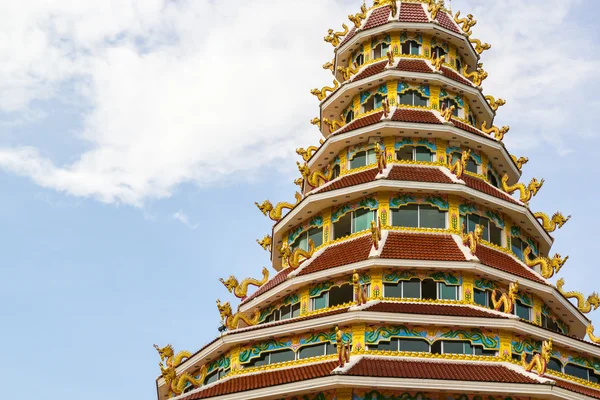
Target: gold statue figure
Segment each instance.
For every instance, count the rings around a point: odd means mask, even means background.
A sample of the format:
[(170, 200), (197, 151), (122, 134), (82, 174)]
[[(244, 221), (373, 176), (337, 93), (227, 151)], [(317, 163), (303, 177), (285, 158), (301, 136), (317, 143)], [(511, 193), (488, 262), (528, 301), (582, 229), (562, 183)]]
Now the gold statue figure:
[(378, 143), (375, 147), (375, 152), (378, 169), (379, 174), (380, 174), (384, 171), (387, 166), (387, 162), (385, 154), (385, 151), (381, 149)]
[(323, 123), (325, 123), (328, 127), (330, 132), (333, 132), (339, 129), (344, 126), (343, 117), (342, 118), (342, 122), (334, 120), (329, 120), (331, 119), (325, 118), (323, 119)]
[(432, 64), (436, 70), (437, 71), (441, 71), (442, 69), (442, 67), (445, 62), (445, 56), (442, 55), (442, 56), (438, 58), (435, 54), (432, 54)]
[(182, 394), (188, 383), (196, 387), (201, 386), (206, 376), (206, 368), (205, 364), (201, 369), (200, 376), (197, 380), (192, 375), (185, 373), (178, 377), (176, 371), (176, 367), (184, 361), (191, 357), (191, 353), (187, 351), (182, 351), (176, 354), (175, 356), (173, 347), (169, 344), (163, 348), (159, 348), (155, 343), (154, 348), (158, 351), (161, 361), (159, 364), (161, 370), (161, 374), (169, 388), (169, 397)]
[(493, 111), (497, 111), (499, 107), (504, 106), (506, 103), (506, 101), (500, 98), (497, 100), (492, 96), (485, 96), (485, 98), (488, 102), (490, 106)]
[(230, 276), (226, 281), (220, 278), (220, 282), (227, 288), (229, 292), (233, 293), (236, 297), (241, 299), (246, 297), (249, 285), (260, 287), (266, 283), (269, 279), (269, 271), (264, 267), (262, 271), (263, 279), (259, 281), (259, 280), (251, 278), (247, 278), (240, 283), (234, 275)]
[(482, 69), (482, 65), (480, 62), (476, 71), (469, 73), (467, 72), (468, 66), (467, 64), (464, 65), (463, 70), (463, 76), (468, 79), (471, 79), (474, 85), (477, 86), (481, 86), (482, 82), (488, 77), (488, 73)]
[(350, 344), (344, 342), (344, 331), (340, 330), (338, 326), (335, 327), (336, 339), (336, 346), (338, 357), (338, 365), (343, 368), (345, 364), (350, 361)]
[(292, 251), (290, 246), (286, 242), (278, 249), (282, 257), (283, 261), (287, 263), (292, 270), (294, 270), (299, 267), (301, 263), (307, 259), (310, 259), (314, 253), (315, 249), (314, 243), (311, 238), (308, 240), (309, 248), (308, 252), (298, 247)]
[(475, 45), (475, 50), (478, 54), (482, 54), (484, 50), (485, 51), (491, 49), (491, 45), (487, 43), (484, 43), (482, 44), (481, 40), (477, 39), (474, 39), (469, 37), (469, 41), (473, 44)]
[(594, 334), (594, 327), (591, 323), (586, 329), (586, 333), (587, 333), (590, 340), (592, 342), (596, 344), (600, 344), (600, 337), (596, 337)]
[[(563, 287), (565, 282), (563, 277), (557, 281), (556, 286), (559, 292), (568, 299), (575, 298), (577, 301), (577, 307), (579, 311), (586, 314), (592, 311), (597, 310), (600, 305), (600, 299), (599, 295), (595, 292), (588, 296), (587, 300), (584, 300), (584, 296), (582, 293), (574, 291), (566, 292), (563, 291)], [(593, 333), (593, 327), (592, 330)]]
[(319, 147), (315, 146), (309, 146), (307, 149), (301, 148), (296, 149), (296, 153), (302, 157), (304, 161), (309, 161), (312, 156), (318, 151)]
[(360, 277), (356, 270), (353, 271), (352, 279), (354, 290), (356, 302), (357, 305), (361, 305), (366, 304), (367, 300), (366, 287), (360, 283)]
[(452, 165), (452, 155), (448, 155), (448, 163), (451, 173), (455, 174), (458, 179), (460, 179), (466, 169), (466, 164), (470, 157), (471, 153), (471, 149), (463, 151), (461, 158), (457, 160)]
[(528, 372), (529, 372), (535, 369), (535, 372), (537, 372), (538, 376), (542, 376), (546, 373), (547, 365), (551, 358), (553, 342), (551, 337), (549, 340), (542, 343), (542, 349), (541, 354), (535, 354), (532, 359), (528, 364), (524, 353), (521, 358), (523, 368)]
[(342, 28), (345, 30), (341, 32), (334, 32), (333, 28), (328, 30), (328, 34), (325, 38), (324, 36), (324, 41), (330, 43), (335, 47), (337, 47), (340, 43), (342, 38), (348, 34), (349, 30), (348, 26), (346, 24), (342, 24)]
[(517, 157), (513, 155), (511, 155), (511, 159), (514, 161), (518, 168), (520, 172), (521, 171), (523, 166), (529, 162), (529, 159), (525, 157), (521, 157), (517, 159)]
[(558, 212), (554, 214), (551, 219), (547, 214), (542, 212), (534, 213), (534, 217), (539, 220), (542, 224), (545, 230), (549, 233), (553, 232), (557, 229), (561, 229), (564, 225), (564, 224), (570, 220), (571, 216), (564, 217), (562, 213)]
[(394, 65), (395, 60), (393, 59), (395, 58), (393, 52), (389, 51), (386, 54), (386, 55), (388, 59), (388, 64), (390, 67)]
[(347, 67), (345, 67), (339, 66), (337, 70), (343, 75), (344, 81), (350, 80), (360, 69), (355, 61), (352, 64)]
[(335, 59), (330, 62), (323, 64), (322, 68), (324, 69), (328, 69), (332, 71), (333, 73), (334, 69), (334, 63)]
[(527, 187), (523, 183), (519, 183), (509, 186), (507, 184), (509, 178), (507, 174), (504, 174), (501, 180), (502, 185), (502, 189), (508, 194), (512, 194), (517, 191), (521, 192), (520, 193), (520, 201), (526, 204), (536, 195), (543, 185), (545, 181), (542, 178), (539, 182), (536, 178), (533, 178)]
[(378, 225), (375, 221), (371, 221), (371, 236), (373, 245), (376, 250), (380, 249), (379, 248), (379, 243), (381, 240), (381, 220), (380, 220)]
[(455, 106), (453, 105), (449, 107), (448, 107), (444, 104), (442, 109), (441, 112), (440, 112), (445, 121), (450, 122), (454, 116)]
[(500, 311), (509, 314), (513, 313), (514, 306), (519, 287), (518, 281), (509, 285), (509, 289), (508, 293), (502, 293), (501, 297), (497, 300), (497, 291), (495, 288), (492, 292), (492, 300), (493, 306), (496, 311)]
[(478, 224), (475, 226), (475, 230), (473, 232), (465, 233), (466, 229), (465, 225), (463, 223), (463, 233), (461, 233), (461, 237), (463, 242), (463, 245), (468, 246), (470, 250), (472, 255), (475, 255), (477, 247), (481, 241), (482, 237), (483, 230), (483, 226)]
[(237, 328), (239, 321), (243, 321), (245, 323), (249, 326), (253, 326), (258, 324), (260, 317), (260, 312), (257, 308), (254, 312), (252, 318), (248, 318), (245, 314), (239, 312), (239, 311), (234, 314), (233, 315), (230, 303), (228, 302), (222, 304), (218, 298), (216, 302), (223, 323), (228, 330), (233, 330)]
[(325, 86), (320, 90), (316, 88), (311, 90), (311, 94), (316, 95), (319, 101), (320, 101), (324, 100), (327, 96), (327, 92), (331, 92), (332, 93), (338, 89), (340, 85), (338, 81), (334, 79), (334, 87), (329, 87)]
[(303, 164), (297, 162), (298, 168), (303, 178), (311, 187), (315, 188), (320, 186), (325, 183), (329, 182), (333, 176), (333, 169), (332, 167), (327, 175), (317, 169), (311, 173), (307, 163)]
[(466, 18), (459, 18), (461, 13), (459, 10), (454, 17), (454, 21), (460, 26), (463, 32), (466, 36), (470, 36), (472, 32), (471, 33), (471, 28), (477, 24), (477, 22), (474, 18), (472, 14), (468, 14)]
[(386, 97), (382, 102), (382, 107), (384, 115), (385, 119), (386, 118), (389, 116), (390, 112), (390, 108), (389, 99)]
[(313, 125), (318, 126), (319, 130), (321, 127), (321, 122), (319, 117), (316, 117), (314, 118), (309, 122)]
[(529, 256), (532, 252), (531, 247), (529, 246), (523, 251), (524, 257), (524, 261), (527, 266), (532, 268), (539, 265), (541, 270), (541, 275), (546, 279), (552, 278), (556, 272), (557, 274), (569, 258), (568, 256), (563, 259), (560, 254), (557, 253), (552, 259), (545, 257), (538, 257), (533, 260), (530, 260)]
[(439, 11), (443, 9), (445, 4), (444, 5), (444, 0), (440, 0), (436, 2), (435, 0), (428, 0), (428, 12), (430, 13), (432, 21), (433, 20), (435, 20)]
[(266, 251), (267, 251), (271, 252), (272, 248), (272, 238), (270, 235), (266, 235), (262, 240), (256, 240), (259, 245)]
[(270, 219), (277, 222), (282, 219), (282, 215), (283, 209), (292, 209), (302, 201), (302, 195), (297, 191), (295, 196), (296, 200), (296, 204), (293, 204), (285, 202), (280, 202), (274, 207), (270, 201), (266, 200), (261, 204), (255, 203), (262, 213), (266, 216), (268, 215)]
[(354, 23), (356, 29), (360, 29), (363, 20), (366, 19), (367, 9), (366, 5), (364, 3), (361, 7), (361, 12), (354, 15), (349, 15), (348, 18), (350, 21)]
[(488, 129), (487, 125), (487, 121), (484, 121), (481, 129), (484, 133), (488, 134), (492, 134), (493, 133), (496, 140), (501, 141), (503, 140), (506, 133), (510, 130), (510, 126), (503, 126), (500, 130), (498, 127), (494, 126)]

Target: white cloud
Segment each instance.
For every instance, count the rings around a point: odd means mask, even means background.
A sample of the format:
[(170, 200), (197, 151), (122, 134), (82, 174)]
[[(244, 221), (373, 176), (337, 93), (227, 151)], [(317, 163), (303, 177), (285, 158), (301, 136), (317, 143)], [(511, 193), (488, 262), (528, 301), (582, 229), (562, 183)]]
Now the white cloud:
[[(168, 197), (179, 183), (193, 182), (206, 186), (224, 178), (247, 176), (262, 167), (288, 163), (295, 147), (316, 144), (319, 135), (307, 121), (318, 113), (316, 100), (307, 90), (332, 79), (319, 66), (331, 58), (332, 47), (321, 40), (329, 27), (339, 27), (349, 13), (357, 12), (361, 1), (309, 0), (295, 3), (267, 0), (257, 0), (235, 3), (200, 0), (189, 1), (135, 0), (90, 0), (83, 2), (32, 0), (0, 4), (0, 58), (9, 61), (0, 65), (0, 111), (35, 116), (33, 100), (56, 99), (70, 103), (84, 101), (83, 128), (73, 140), (84, 141), (86, 151), (66, 156), (71, 163), (59, 164), (40, 147), (0, 147), (0, 167), (31, 178), (39, 185), (80, 197), (92, 197), (104, 202), (143, 205), (147, 199)], [(557, 83), (569, 79), (569, 85), (580, 85), (594, 61), (573, 54), (568, 37), (562, 38), (567, 10), (575, 3), (556, 0), (502, 1), (455, 2), (455, 6), (472, 9), (479, 19), (474, 35), (493, 42), (494, 48), (483, 56), (491, 76), (484, 84), (486, 92), (509, 99), (509, 118), (540, 117), (545, 136), (558, 146), (561, 142), (554, 125), (564, 124), (547, 98), (564, 90)], [(567, 48), (564, 58), (546, 49), (544, 45)], [(68, 98), (61, 88), (65, 84), (73, 85), (77, 91)], [(520, 141), (520, 146), (536, 143), (532, 139)], [(537, 18), (543, 8), (546, 17)]]
[(181, 210), (180, 210), (175, 213), (172, 216), (174, 219), (179, 221), (190, 228), (195, 230), (198, 226), (198, 224), (192, 224), (188, 215), (187, 215)]

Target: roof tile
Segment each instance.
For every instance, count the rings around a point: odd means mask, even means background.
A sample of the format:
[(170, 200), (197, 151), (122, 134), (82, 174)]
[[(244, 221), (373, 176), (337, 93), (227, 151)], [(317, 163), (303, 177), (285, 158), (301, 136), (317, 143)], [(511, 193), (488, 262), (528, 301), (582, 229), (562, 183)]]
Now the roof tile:
[(355, 263), (367, 260), (372, 246), (372, 240), (370, 235), (360, 237), (355, 239), (328, 247), (324, 252), (317, 257), (306, 267), (300, 271), (299, 276), (301, 276), (341, 266)]
[(475, 254), (480, 261), (485, 265), (510, 273), (517, 276), (539, 282), (545, 282), (537, 276), (530, 270), (526, 267), (518, 262), (511, 256), (500, 251), (483, 246), (478, 246)]
[(466, 259), (451, 235), (443, 234), (421, 234), (398, 232), (390, 231), (381, 254), (381, 258), (388, 259), (403, 259), (447, 261), (465, 261)]
[(410, 109), (402, 108), (398, 108), (394, 113), (392, 117), (392, 121), (418, 123), (443, 124), (433, 112), (426, 110)]
[(494, 313), (466, 306), (445, 305), (433, 304), (403, 303), (391, 303), (382, 302), (365, 309), (365, 311), (380, 312), (414, 314), (435, 315), (470, 317), (497, 318), (506, 318)]
[(470, 125), (464, 123), (453, 118), (452, 123), (458, 128), (465, 131), (476, 134), (483, 137), (490, 138), (490, 136), (475, 128)]
[(461, 178), (465, 183), (468, 187), (479, 191), (495, 197), (515, 204), (519, 205), (521, 204), (507, 194), (501, 191), (501, 190), (482, 180), (465, 174)]
[(341, 134), (375, 124), (381, 121), (381, 118), (383, 114), (383, 110), (354, 120), (335, 133), (336, 135)]
[(355, 82), (369, 77), (380, 73), (384, 71), (386, 66), (388, 62), (387, 60), (383, 60), (385, 61), (378, 62), (374, 64), (370, 65), (358, 74), (353, 80), (353, 82)]
[(256, 292), (244, 298), (241, 303), (244, 304), (281, 284), (286, 281), (288, 274), (292, 271), (288, 268), (281, 271), (265, 284), (259, 288)]
[(456, 33), (461, 33), (461, 32), (451, 18), (444, 12), (441, 11), (437, 13), (436, 19), (442, 27), (447, 29)]
[(401, 4), (400, 11), (399, 22), (408, 22), (425, 23), (429, 22), (429, 20), (422, 5), (420, 4), (414, 4), (402, 2)]
[(372, 182), (378, 174), (378, 168), (374, 168), (369, 170), (368, 170), (343, 176), (333, 181), (328, 185), (314, 192), (316, 193), (322, 193), (340, 189), (365, 183)]
[(390, 6), (385, 6), (376, 9), (372, 12), (367, 21), (363, 29), (363, 30), (367, 30), (373, 28), (383, 25), (387, 23), (391, 13), (391, 9)]
[(570, 382), (550, 377), (556, 381), (556, 385), (561, 388), (574, 392), (595, 398), (600, 399), (600, 391), (592, 388)]
[(458, 74), (458, 73), (447, 67), (443, 66), (442, 67), (442, 71), (444, 76), (448, 78), (468, 86), (474, 86), (472, 82)]
[(433, 72), (427, 63), (423, 60), (405, 59), (401, 59), (398, 64), (396, 69), (398, 70), (410, 72), (431, 73)]
[(398, 165), (394, 165), (388, 176), (387, 180), (411, 181), (437, 183), (453, 183), (451, 179), (440, 170), (436, 168), (419, 167)]
[(340, 43), (338, 47), (341, 47), (354, 37), (356, 34), (356, 29), (357, 28), (353, 27), (352, 28), (349, 32)]

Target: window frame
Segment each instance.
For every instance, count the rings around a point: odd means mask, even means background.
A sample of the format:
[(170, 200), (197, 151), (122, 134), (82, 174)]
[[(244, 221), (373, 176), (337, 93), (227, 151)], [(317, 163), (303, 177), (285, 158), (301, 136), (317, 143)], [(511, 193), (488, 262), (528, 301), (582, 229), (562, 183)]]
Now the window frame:
[[(430, 106), (430, 98), (425, 96), (422, 96), (420, 92), (417, 90), (413, 89), (409, 89), (402, 93), (398, 93), (397, 98), (397, 102), (398, 106), (403, 106), (422, 107), (429, 108)], [(409, 92), (411, 95), (411, 104), (406, 104), (401, 102), (402, 95), (403, 96), (404, 96), (408, 94)], [(425, 104), (424, 106), (420, 105), (415, 105), (415, 97), (418, 97), (420, 100), (425, 99)]]
[[(401, 43), (401, 55), (421, 56), (422, 54), (422, 50), (423, 46), (418, 41), (411, 39), (407, 40), (403, 43)], [(413, 46), (416, 45), (417, 51), (418, 49), (418, 54), (413, 54)], [(408, 53), (404, 53), (404, 47), (405, 45), (409, 45), (408, 49)]]
[[(448, 211), (443, 211), (438, 209), (438, 208), (428, 204), (408, 204), (401, 207), (391, 209), (392, 219), (392, 226), (402, 228), (425, 229), (435, 229), (448, 230)], [(444, 217), (444, 228), (437, 228), (423, 227), (421, 223), (421, 208), (426, 206), (436, 210), (441, 213), (445, 214)], [(403, 209), (407, 209), (408, 206), (417, 206), (417, 227), (407, 227), (409, 226), (396, 225), (395, 222), (396, 215)]]

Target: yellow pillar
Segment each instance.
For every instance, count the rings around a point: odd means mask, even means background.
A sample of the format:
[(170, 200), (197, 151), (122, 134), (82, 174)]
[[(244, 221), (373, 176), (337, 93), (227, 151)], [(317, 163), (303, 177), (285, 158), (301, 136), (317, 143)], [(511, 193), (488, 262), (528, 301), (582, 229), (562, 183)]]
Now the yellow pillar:
[(230, 354), (230, 359), (231, 371), (233, 372), (238, 371), (242, 369), (241, 366), (239, 359), (241, 351), (241, 349), (240, 345), (236, 345), (238, 346), (233, 347)]
[(360, 114), (360, 95), (356, 95), (353, 100), (353, 107), (355, 118)]
[(309, 310), (309, 300), (310, 302), (309, 293), (309, 289), (308, 287), (306, 288), (300, 292), (301, 306), (300, 315), (302, 316), (308, 314)]
[(400, 35), (399, 33), (395, 33), (391, 35), (391, 47), (394, 55), (399, 55), (400, 53), (401, 44), (400, 39)]
[(457, 57), (457, 48), (454, 46), (450, 45), (449, 48), (449, 56), (447, 62), (452, 65), (454, 66), (456, 65), (455, 61)]
[(378, 197), (379, 208), (378, 209), (378, 215), (380, 216), (381, 224), (384, 227), (389, 226), (391, 221), (390, 220), (391, 218), (389, 200), (390, 202), (390, 194), (385, 192), (383, 193), (379, 193), (377, 197)]
[(541, 326), (542, 324), (542, 302), (540, 298), (535, 296), (532, 296), (533, 306), (534, 317), (533, 321), (536, 325)]
[(447, 142), (441, 139), (436, 139), (436, 149), (437, 162), (443, 164), (441, 165), (446, 165), (447, 163)]
[[(287, 245), (289, 236), (288, 234), (285, 234), (282, 239), (282, 243)], [(282, 258), (282, 268), (286, 268), (289, 266), (287, 262), (286, 262), (284, 258)], [(275, 256), (279, 257), (280, 255), (279, 250), (277, 250), (276, 246), (273, 248)]]
[(393, 136), (389, 136), (385, 138), (384, 139), (384, 145), (386, 153), (386, 158), (388, 163), (393, 161), (395, 157), (395, 146), (396, 138)]
[(363, 352), (365, 349), (365, 338), (366, 324), (356, 324), (352, 326), (352, 354), (357, 354)]
[(468, 120), (468, 117), (470, 109), (468, 100), (464, 97), (463, 96), (464, 112), (463, 118), (466, 120)]
[(348, 169), (348, 159), (347, 161), (348, 148), (346, 148), (342, 150), (343, 151), (339, 154), (340, 162), (340, 175), (343, 175), (347, 173)]
[(351, 388), (337, 388), (336, 391), (336, 400), (352, 400), (353, 389)]
[(482, 167), (482, 174), (486, 179), (487, 181), (487, 174), (489, 166), (489, 161), (488, 157), (485, 153), (481, 153)]
[(437, 110), (439, 109), (439, 105), (441, 88), (438, 86), (430, 85), (430, 108)]
[(370, 300), (374, 300), (383, 298), (383, 270), (381, 269), (371, 270), (371, 295)]
[(397, 97), (398, 93), (397, 91), (398, 87), (398, 82), (394, 80), (392, 81), (387, 82), (387, 87), (388, 93), (387, 95), (390, 106), (395, 106), (396, 104)]
[(329, 208), (324, 211), (323, 216), (323, 243), (325, 244), (330, 242), (331, 240), (331, 208)]
[(460, 197), (453, 195), (449, 195), (449, 215), (450, 223), (449, 227), (452, 232), (457, 234), (461, 234), (460, 217), (459, 209), (460, 201)]
[(512, 241), (511, 232), (513, 223), (511, 219), (507, 216), (504, 216), (505, 227), (504, 232), (506, 240), (505, 243), (506, 244), (505, 248), (511, 251), (512, 251)]
[(431, 56), (431, 36), (427, 35), (423, 35), (423, 45), (422, 43), (423, 49), (423, 54), (426, 56), (424, 57), (430, 58)]
[(500, 352), (499, 356), (507, 360), (512, 360), (512, 343), (513, 337), (512, 333), (508, 332), (501, 332), (499, 336), (500, 340)]
[(463, 281), (462, 288), (463, 286), (463, 300), (466, 302), (473, 304), (474, 302), (474, 280), (473, 275), (469, 273), (465, 273), (462, 277)]
[(363, 45), (363, 49), (364, 55), (365, 64), (369, 63), (371, 60), (372, 49), (371, 46), (371, 42), (370, 40), (366, 40)]

